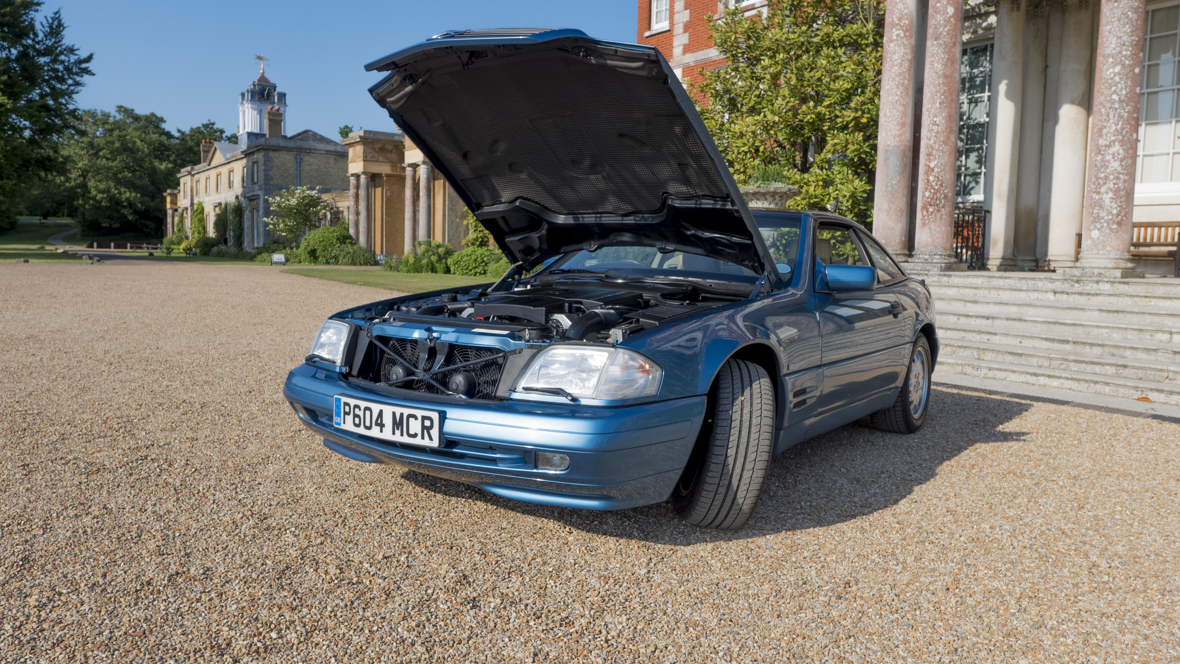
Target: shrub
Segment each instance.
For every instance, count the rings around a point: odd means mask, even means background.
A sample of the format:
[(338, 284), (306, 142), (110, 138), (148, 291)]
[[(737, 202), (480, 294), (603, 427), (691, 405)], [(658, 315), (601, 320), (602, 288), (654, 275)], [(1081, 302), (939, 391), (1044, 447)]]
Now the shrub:
[(222, 205), (214, 216), (213, 227), (213, 236), (219, 240), (223, 240), (228, 232), (229, 214), (228, 206)]
[(372, 251), (357, 244), (351, 243), (344, 245), (336, 246), (329, 250), (323, 262), (334, 265), (357, 266), (370, 266), (377, 265), (376, 255)]
[(507, 257), (500, 255), (499, 259), (489, 265), (486, 274), (488, 278), (498, 279), (503, 276), (512, 265), (512, 264)]
[(205, 256), (209, 255), (213, 249), (221, 245), (220, 240), (212, 237), (199, 237), (193, 239), (194, 249), (198, 255)]
[(393, 255), (389, 255), (384, 262), (380, 266), (383, 271), (388, 271), (395, 272), (399, 271), (401, 261), (400, 257)]
[(449, 259), (455, 252), (448, 244), (432, 240), (424, 240), (417, 243), (414, 253), (404, 256), (400, 262), (399, 271), (409, 273), (429, 273), (446, 274), (448, 269), (447, 264)]
[(472, 246), (466, 248), (450, 257), (448, 264), (450, 272), (454, 274), (468, 276), (483, 276), (487, 274), (489, 266), (498, 255), (487, 247)]
[(272, 240), (254, 249), (253, 254), (256, 260), (260, 256), (267, 257), (265, 262), (269, 262), (270, 254), (277, 253), (282, 253), (288, 255), (289, 260), (296, 253), (297, 249), (293, 243), (280, 240)]
[(241, 249), (234, 248), (227, 245), (218, 245), (209, 252), (210, 256), (222, 258), (245, 260), (249, 260), (253, 258), (252, 252)]
[(352, 245), (353, 241), (347, 228), (342, 226), (324, 226), (307, 233), (300, 245), (298, 255), (299, 261), (303, 263), (318, 264), (329, 262), (327, 258), (332, 250), (348, 245)]
[(191, 223), (190, 234), (192, 238), (202, 237), (206, 235), (205, 222), (205, 211), (203, 202), (198, 202), (194, 207), (191, 213)]
[(195, 250), (195, 245), (196, 241), (193, 239), (186, 239), (178, 247), (180, 251), (187, 255)]
[(468, 209), (461, 221), (467, 226), (468, 234), (463, 243), (464, 248), (478, 247), (483, 248), (488, 246), (491, 241), (491, 234), (475, 217)]
[(315, 232), (321, 213), (328, 211), (333, 205), (321, 196), (318, 187), (290, 187), (276, 196), (267, 198), (273, 214), (265, 219), (267, 226), (273, 233), (293, 238), (299, 238), (306, 233)]

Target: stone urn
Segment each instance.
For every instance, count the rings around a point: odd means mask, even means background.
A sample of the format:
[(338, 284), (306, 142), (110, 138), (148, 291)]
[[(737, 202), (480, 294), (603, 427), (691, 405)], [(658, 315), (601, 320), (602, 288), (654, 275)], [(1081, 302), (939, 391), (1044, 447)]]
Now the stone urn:
[(748, 207), (752, 209), (769, 209), (780, 210), (785, 209), (788, 202), (793, 198), (801, 194), (801, 189), (790, 185), (779, 185), (766, 187), (741, 187), (740, 190)]

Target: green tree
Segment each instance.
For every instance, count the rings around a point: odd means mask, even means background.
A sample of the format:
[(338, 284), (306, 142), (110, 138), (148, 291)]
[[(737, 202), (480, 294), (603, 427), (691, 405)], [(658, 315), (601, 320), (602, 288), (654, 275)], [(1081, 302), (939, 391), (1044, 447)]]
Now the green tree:
[(203, 202), (197, 202), (193, 209), (191, 217), (190, 234), (190, 238), (194, 240), (206, 236), (205, 210)]
[(331, 209), (331, 203), (320, 196), (318, 187), (291, 187), (274, 197), (267, 197), (273, 214), (265, 219), (268, 228), (277, 235), (296, 241), (309, 231), (319, 226), (319, 218), (321, 214)]
[(62, 143), (62, 152), (66, 162), (66, 171), (63, 185), (71, 195), (79, 222), (88, 234), (135, 231), (158, 237), (162, 234), (165, 214), (163, 192), (176, 183), (176, 173), (171, 163), (174, 138), (164, 127), (164, 118), (154, 114), (139, 114), (126, 107), (118, 106), (115, 114), (87, 109)]
[(346, 139), (349, 135), (355, 131), (352, 126), (348, 125), (343, 125), (339, 127), (338, 131), (341, 139)]
[(228, 231), (229, 214), (229, 209), (227, 205), (221, 205), (214, 216), (213, 229), (213, 235), (219, 242), (224, 240)]
[(177, 169), (201, 163), (201, 143), (205, 140), (224, 142), (237, 143), (237, 135), (228, 133), (210, 120), (196, 126), (192, 127), (187, 130), (176, 130), (172, 159), (173, 166)]
[(36, 16), (43, 3), (39, 0), (5, 0), (0, 6), (0, 231), (15, 225), (15, 208), (27, 184), (57, 171), (60, 164), (56, 143), (67, 131), (78, 114), (73, 99), (83, 86), (84, 77), (92, 75), (89, 65), (93, 55), (80, 56), (77, 48), (66, 43), (64, 37), (65, 25), (58, 10), (37, 22)]
[(797, 209), (825, 208), (871, 224), (870, 190), (875, 167), (883, 35), (880, 22), (884, 0), (769, 0), (764, 17), (743, 18), (741, 9), (732, 9), (711, 20), (712, 41), (728, 65), (704, 73), (705, 81), (693, 89), (708, 98), (699, 111), (739, 183), (747, 183), (759, 167), (782, 168), (788, 183), (798, 186), (803, 194), (790, 202)]

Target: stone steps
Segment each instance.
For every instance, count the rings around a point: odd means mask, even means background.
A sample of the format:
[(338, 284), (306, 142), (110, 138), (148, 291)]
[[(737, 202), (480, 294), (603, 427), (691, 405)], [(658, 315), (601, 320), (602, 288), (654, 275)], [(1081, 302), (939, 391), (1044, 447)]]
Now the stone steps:
[(941, 349), (938, 370), (942, 372), (1127, 398), (1147, 397), (1154, 401), (1180, 405), (1180, 279), (1126, 279), (1074, 278), (1025, 273), (970, 273), (936, 273), (923, 276), (934, 294)]
[(1180, 350), (1180, 331), (1148, 324), (1103, 322), (1099, 323), (1076, 318), (1053, 318), (1054, 312), (1042, 312), (1038, 315), (1005, 314), (998, 312), (965, 311), (957, 308), (942, 307), (937, 311), (940, 325), (951, 325), (958, 328), (997, 332), (1042, 332), (1056, 335), (1092, 339), (1119, 339), (1136, 342), (1140, 341), (1175, 345)]
[(959, 358), (952, 356), (940, 356), (937, 371), (990, 379), (1008, 381), (1045, 387), (1134, 399), (1147, 398), (1154, 402), (1180, 405), (1180, 385), (1115, 377), (1104, 377), (1091, 374), (1048, 368), (1037, 368), (992, 361)]

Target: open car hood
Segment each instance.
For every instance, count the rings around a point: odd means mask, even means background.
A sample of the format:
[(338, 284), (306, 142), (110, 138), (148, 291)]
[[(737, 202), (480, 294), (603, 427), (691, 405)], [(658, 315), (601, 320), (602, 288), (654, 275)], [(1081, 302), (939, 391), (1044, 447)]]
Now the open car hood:
[(529, 268), (564, 252), (615, 245), (643, 245), (722, 258), (778, 279), (773, 261), (727, 167), (682, 85), (658, 50), (652, 47), (595, 40), (577, 30), (508, 29), (447, 32), (365, 66), (389, 74), (369, 91), (462, 198), (509, 258)]

